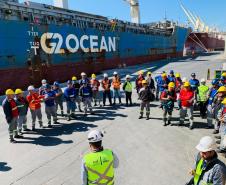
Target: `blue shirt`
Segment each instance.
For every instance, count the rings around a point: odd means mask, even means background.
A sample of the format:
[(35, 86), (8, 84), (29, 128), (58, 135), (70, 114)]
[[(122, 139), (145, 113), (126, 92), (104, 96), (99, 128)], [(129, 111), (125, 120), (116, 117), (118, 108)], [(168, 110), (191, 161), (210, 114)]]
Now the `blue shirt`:
[[(55, 101), (56, 93), (53, 91), (48, 91), (50, 92), (45, 92), (44, 97), (45, 101), (45, 105), (49, 107), (55, 106)], [(47, 99), (50, 98), (52, 99)]]
[(191, 88), (193, 91), (197, 90), (198, 86), (200, 85), (199, 80), (195, 79), (190, 79), (189, 82), (191, 86)]
[(169, 82), (174, 82), (175, 84), (176, 80), (176, 79), (174, 75), (172, 76), (168, 75), (170, 76), (168, 76)]
[(159, 86), (158, 84), (159, 88), (159, 91), (162, 92), (166, 89), (168, 88), (169, 81), (167, 77), (166, 79), (161, 78), (160, 82), (159, 80)]
[(209, 95), (208, 104), (208, 105), (212, 105), (214, 98), (215, 97), (217, 93), (217, 89), (212, 88), (210, 91)]
[(81, 87), (80, 90), (80, 95), (85, 98), (92, 97), (92, 90), (90, 86), (85, 86), (87, 87)]
[(74, 88), (69, 88), (67, 87), (64, 92), (64, 96), (67, 102), (68, 101), (72, 101), (76, 98), (77, 94), (77, 92), (75, 88), (73, 87)]
[(159, 76), (157, 76), (156, 75), (155, 80), (157, 84), (158, 87), (159, 85), (159, 83), (162, 78), (160, 74)]

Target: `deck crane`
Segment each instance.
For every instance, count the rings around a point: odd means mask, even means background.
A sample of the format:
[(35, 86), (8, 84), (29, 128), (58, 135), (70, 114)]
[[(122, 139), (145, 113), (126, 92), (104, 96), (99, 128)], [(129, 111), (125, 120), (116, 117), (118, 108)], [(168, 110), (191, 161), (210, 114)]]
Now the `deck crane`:
[(129, 2), (131, 13), (131, 22), (139, 24), (140, 22), (140, 14), (139, 5), (139, 1), (137, 0), (123, 0), (126, 1), (128, 4)]

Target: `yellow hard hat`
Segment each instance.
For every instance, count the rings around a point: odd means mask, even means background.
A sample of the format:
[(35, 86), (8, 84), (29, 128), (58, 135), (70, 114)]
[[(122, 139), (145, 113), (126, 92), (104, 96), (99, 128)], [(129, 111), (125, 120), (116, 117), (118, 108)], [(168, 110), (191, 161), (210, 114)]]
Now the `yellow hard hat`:
[(226, 98), (224, 98), (224, 101), (223, 99), (222, 104), (226, 105)]
[(175, 76), (177, 78), (181, 77), (180, 73), (176, 73)]
[(151, 75), (153, 73), (149, 72), (148, 71), (147, 75)]
[(185, 82), (184, 83), (184, 87), (189, 87), (190, 85), (191, 84), (187, 81)]
[(11, 89), (7, 89), (5, 93), (7, 95), (14, 95), (15, 94), (13, 90)]
[(225, 77), (226, 77), (226, 72), (223, 72), (225, 73), (221, 73), (223, 74), (220, 76)]
[(20, 89), (16, 89), (15, 92), (16, 95), (23, 93), (24, 92)]
[(147, 84), (147, 81), (146, 80), (142, 80), (142, 84)]
[(137, 73), (140, 75), (143, 75), (144, 74), (143, 70), (141, 70)]
[(96, 78), (96, 76), (97, 75), (93, 74), (92, 73), (91, 78)]
[(170, 82), (168, 85), (168, 87), (172, 88), (176, 87), (175, 86), (174, 82)]
[(74, 76), (72, 78), (73, 81), (77, 80), (77, 78), (78, 77)]
[(226, 87), (225, 86), (221, 86), (218, 90), (218, 92), (226, 92)]
[(167, 77), (167, 75), (168, 74), (164, 73), (160, 76), (165, 77)]

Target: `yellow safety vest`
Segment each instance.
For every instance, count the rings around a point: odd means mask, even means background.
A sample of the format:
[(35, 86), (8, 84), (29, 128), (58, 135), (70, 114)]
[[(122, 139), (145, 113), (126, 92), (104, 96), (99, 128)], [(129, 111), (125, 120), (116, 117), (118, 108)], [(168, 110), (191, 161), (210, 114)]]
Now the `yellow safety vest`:
[(202, 180), (200, 182), (200, 177), (202, 174), (203, 168), (202, 170), (203, 162), (204, 162), (203, 159), (199, 159), (201, 160), (199, 161), (197, 166), (196, 169), (194, 177), (194, 185), (214, 185), (212, 183), (208, 183)]
[(127, 83), (125, 87), (125, 91), (128, 92), (132, 92), (132, 83), (128, 81), (124, 83)]
[(207, 94), (209, 90), (209, 87), (205, 85), (202, 85), (198, 87), (198, 100), (202, 102), (208, 101), (207, 100)]
[(88, 185), (113, 185), (114, 183), (114, 172), (113, 163), (114, 161), (113, 154), (111, 150), (104, 150), (100, 152), (86, 154), (84, 157), (84, 161), (86, 169), (87, 169)]

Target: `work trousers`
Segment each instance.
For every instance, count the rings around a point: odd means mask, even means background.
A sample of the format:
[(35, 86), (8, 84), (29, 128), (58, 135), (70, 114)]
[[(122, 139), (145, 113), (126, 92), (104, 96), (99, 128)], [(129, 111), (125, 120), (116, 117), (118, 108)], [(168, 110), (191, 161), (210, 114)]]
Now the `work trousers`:
[(92, 103), (91, 105), (92, 99), (89, 97), (85, 97), (87, 98), (83, 98), (83, 102), (84, 112), (86, 115), (89, 108), (90, 112), (92, 112)]
[(13, 136), (17, 136), (18, 134), (17, 128), (17, 124), (18, 118), (16, 117), (12, 119), (10, 123), (8, 123), (9, 128), (8, 126), (9, 135), (10, 139), (13, 139)]
[(146, 116), (149, 117), (150, 115), (150, 102), (148, 101), (142, 101), (140, 105), (140, 115), (143, 116), (144, 112), (144, 108), (146, 108)]
[[(213, 124), (214, 115), (212, 106), (210, 105), (208, 105), (207, 108), (207, 122), (208, 126), (212, 126)], [(219, 130), (219, 128), (216, 124), (216, 120), (214, 126), (216, 130)]]
[[(171, 121), (172, 115), (173, 110), (169, 109), (163, 107), (163, 120), (164, 122), (169, 121)], [(168, 114), (168, 118), (167, 116)]]
[(159, 95), (160, 91), (159, 86), (157, 86), (156, 91), (156, 96), (155, 94), (156, 100), (159, 100)]
[(221, 141), (220, 145), (220, 149), (225, 150), (226, 150), (226, 123), (222, 123), (224, 124), (221, 124), (220, 129)]
[(203, 119), (206, 115), (207, 107), (207, 102), (206, 101), (203, 101), (199, 102), (199, 104), (200, 115)]
[(21, 133), (22, 131), (22, 127), (24, 130), (27, 129), (27, 116), (25, 115), (19, 115), (18, 120), (18, 132)]
[(31, 112), (32, 122), (32, 126), (34, 129), (35, 125), (36, 119), (37, 117), (41, 128), (42, 125), (43, 127), (42, 118), (41, 108), (38, 109), (34, 110), (30, 110)]
[(120, 89), (113, 89), (113, 92), (114, 104), (116, 103), (116, 98), (120, 99), (119, 100), (119, 103), (121, 103), (121, 96)]
[(192, 106), (188, 107), (184, 107), (182, 106), (180, 110), (180, 124), (184, 124), (184, 122), (187, 114), (189, 119), (190, 125), (190, 127), (193, 127), (193, 123), (194, 125), (193, 120), (193, 113), (194, 107)]
[(106, 97), (108, 97), (110, 105), (112, 105), (111, 92), (110, 90), (106, 90), (108, 91), (103, 91), (103, 105), (107, 104), (106, 103)]
[(126, 99), (126, 103), (127, 107), (129, 102), (131, 106), (132, 104), (132, 92), (129, 92), (125, 91)]
[(70, 115), (75, 113), (76, 105), (75, 101), (66, 101), (67, 109), (67, 113), (69, 117)]
[(56, 113), (58, 109), (58, 107), (60, 107), (61, 113), (62, 115), (64, 113), (63, 108), (63, 100), (54, 101), (56, 102)]
[(80, 96), (76, 96), (75, 101), (77, 105), (79, 110), (81, 111), (81, 103), (82, 101)]
[(99, 91), (93, 91), (93, 97), (92, 97), (95, 105), (96, 107), (98, 101), (99, 105), (101, 104), (100, 101), (101, 103), (100, 99), (100, 95)]
[(55, 105), (53, 106), (45, 106), (45, 110), (47, 117), (48, 121), (48, 125), (51, 125), (51, 117), (53, 117), (53, 121), (56, 122), (57, 121), (56, 106)]

